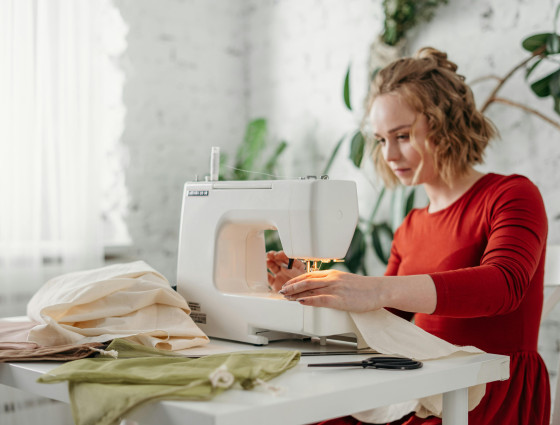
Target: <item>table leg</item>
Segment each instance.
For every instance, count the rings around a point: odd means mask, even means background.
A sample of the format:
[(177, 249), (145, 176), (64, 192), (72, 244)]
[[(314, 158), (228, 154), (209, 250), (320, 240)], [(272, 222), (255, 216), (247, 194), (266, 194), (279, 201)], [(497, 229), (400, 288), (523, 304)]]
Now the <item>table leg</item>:
[(443, 397), (442, 425), (468, 425), (468, 388), (464, 388), (442, 394)]

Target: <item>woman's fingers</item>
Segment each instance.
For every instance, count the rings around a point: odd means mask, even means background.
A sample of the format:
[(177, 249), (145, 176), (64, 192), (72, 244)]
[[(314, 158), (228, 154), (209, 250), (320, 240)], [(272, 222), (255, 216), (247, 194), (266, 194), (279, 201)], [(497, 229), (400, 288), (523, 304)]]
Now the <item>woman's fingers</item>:
[[(328, 290), (328, 288), (321, 287), (316, 289), (309, 289), (298, 293), (292, 294), (283, 294), (286, 299), (299, 301), (301, 299), (311, 297), (316, 297), (326, 295), (333, 295), (331, 291)], [(282, 293), (282, 291), (279, 292)]]
[(286, 254), (282, 251), (277, 252), (275, 251), (270, 251), (268, 252), (267, 253), (267, 260), (275, 262), (279, 264), (283, 264), (283, 263), (287, 264), (289, 259)]
[(270, 271), (268, 274), (268, 281), (270, 286), (276, 291), (280, 291), (283, 285), (291, 279), (297, 276), (301, 273), (301, 270), (293, 269), (288, 269), (284, 267), (269, 267)]
[(282, 288), (279, 292), (284, 295), (291, 296), (298, 294), (301, 294), (306, 291), (313, 290), (327, 286), (328, 282), (323, 279), (328, 276), (323, 272), (316, 272), (306, 273), (302, 275), (296, 277), (288, 281)]
[(283, 286), (291, 279), (295, 278), (305, 272), (306, 266), (301, 260), (294, 260), (289, 269), (290, 258), (282, 251), (268, 251), (266, 257), (266, 265), (269, 272), (267, 277), (269, 286), (276, 291), (280, 291)]
[(267, 267), (272, 273), (277, 274), (285, 270), (294, 270), (298, 273), (290, 273), (288, 279), (298, 275), (305, 271), (305, 264), (298, 260), (293, 260), (291, 269), (288, 269), (289, 264), (290, 260), (287, 256), (283, 251), (278, 252), (272, 251), (267, 252)]
[(273, 273), (276, 274), (281, 270), (281, 265), (273, 261), (267, 260), (266, 264), (268, 269)]
[(296, 301), (303, 305), (310, 306), (319, 307), (323, 307), (337, 309), (342, 309), (338, 302), (337, 298), (331, 295), (325, 295), (321, 295), (309, 297), (305, 297), (299, 298), (294, 301)]
[(285, 286), (292, 286), (298, 283), (309, 280), (310, 281), (318, 279), (323, 279), (328, 277), (329, 275), (329, 271), (312, 271), (314, 272), (310, 272), (298, 275), (285, 284), (287, 285)]

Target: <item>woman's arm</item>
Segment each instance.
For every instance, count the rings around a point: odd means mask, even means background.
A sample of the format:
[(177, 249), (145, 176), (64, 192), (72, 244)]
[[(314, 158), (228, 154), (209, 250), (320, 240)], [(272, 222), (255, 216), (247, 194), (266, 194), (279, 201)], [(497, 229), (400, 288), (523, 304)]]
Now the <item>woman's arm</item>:
[(363, 312), (386, 307), (411, 312), (431, 313), (435, 310), (437, 302), (437, 295), (433, 281), (428, 275), (371, 277), (352, 274), (336, 270), (328, 270), (304, 274), (293, 279), (286, 283), (280, 291), (287, 299), (297, 301), (304, 305), (333, 308), (346, 311)]

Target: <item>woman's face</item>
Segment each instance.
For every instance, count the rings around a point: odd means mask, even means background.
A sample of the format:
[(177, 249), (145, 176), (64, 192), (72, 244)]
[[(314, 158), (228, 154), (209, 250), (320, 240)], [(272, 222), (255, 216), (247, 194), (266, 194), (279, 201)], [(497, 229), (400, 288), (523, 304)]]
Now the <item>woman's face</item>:
[[(415, 111), (396, 93), (382, 94), (375, 99), (370, 112), (370, 117), (375, 139), (380, 143), (384, 160), (403, 185), (421, 184), (433, 182), (438, 177), (435, 171), (432, 155), (426, 150), (425, 143), (429, 128), (426, 116)], [(414, 125), (414, 143), (411, 143), (411, 132)]]

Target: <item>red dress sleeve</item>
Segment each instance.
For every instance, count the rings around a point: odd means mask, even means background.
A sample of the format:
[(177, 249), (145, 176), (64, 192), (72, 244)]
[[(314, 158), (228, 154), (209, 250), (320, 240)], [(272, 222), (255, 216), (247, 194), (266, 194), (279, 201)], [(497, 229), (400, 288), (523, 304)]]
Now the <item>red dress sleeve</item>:
[(437, 295), (437, 306), (434, 314), (452, 317), (478, 317), (505, 314), (517, 309), (537, 269), (546, 243), (547, 233), (547, 218), (542, 198), (536, 186), (525, 178), (520, 177), (506, 180), (501, 188), (489, 196), (486, 211), (487, 217), (480, 217), (481, 220), (487, 220), (489, 224), (488, 241), (479, 266), (455, 270), (430, 273), (436, 287)]

